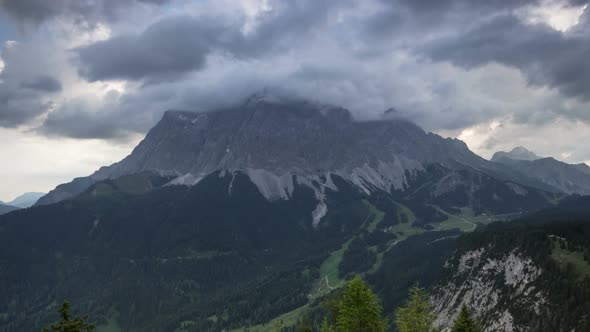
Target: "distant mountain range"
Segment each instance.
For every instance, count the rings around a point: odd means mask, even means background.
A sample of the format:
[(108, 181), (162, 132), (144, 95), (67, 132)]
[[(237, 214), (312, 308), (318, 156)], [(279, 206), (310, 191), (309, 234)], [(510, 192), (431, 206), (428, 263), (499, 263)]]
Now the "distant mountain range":
[(20, 209), (18, 208), (20, 207), (13, 206), (6, 204), (0, 202), (0, 215), (5, 214), (12, 211)]
[(535, 160), (543, 158), (536, 155), (536, 154), (521, 146), (518, 146), (509, 152), (499, 151), (492, 156), (491, 161), (497, 162), (501, 162), (503, 159), (531, 161)]
[(39, 199), (45, 195), (46, 195), (46, 193), (38, 192), (28, 192), (19, 196), (13, 200), (9, 202), (6, 203), (6, 204), (14, 206), (21, 208), (27, 208), (34, 205)]
[(586, 195), (590, 194), (590, 167), (586, 164), (582, 163), (578, 164), (569, 164), (555, 159), (551, 157), (544, 158), (538, 156), (522, 147), (518, 147), (509, 152), (498, 152), (493, 155), (491, 161), (503, 164), (510, 168), (515, 173), (519, 173), (535, 179), (547, 185), (569, 194), (575, 193)]
[[(537, 173), (524, 170), (517, 163), (536, 163), (542, 160), (521, 148), (509, 153), (501, 153), (490, 162), (476, 155), (461, 141), (426, 132), (414, 124), (385, 114), (382, 120), (360, 122), (353, 120), (346, 109), (305, 101), (256, 94), (238, 106), (204, 113), (168, 111), (129, 156), (88, 176), (58, 186), (29, 209), (0, 216), (0, 291), (7, 305), (0, 304), (0, 331), (33, 331), (51, 321), (54, 304), (65, 298), (80, 304), (105, 328), (126, 331), (221, 331), (282, 322), (285, 313), (301, 320), (304, 314), (315, 317), (321, 301), (329, 297), (354, 274), (363, 274), (382, 298), (386, 312), (393, 313), (415, 281), (436, 290), (445, 281), (458, 292), (436, 292), (438, 307), (440, 326), (447, 326), (462, 302), (474, 306), (461, 283), (482, 267), (478, 264), (460, 265), (462, 255), (493, 242), (462, 236), (497, 220), (509, 220), (574, 201), (563, 188), (565, 177), (553, 182)], [(502, 301), (495, 309), (508, 311), (507, 315), (486, 309), (477, 313), (488, 323), (499, 317), (509, 321), (501, 327), (507, 329), (521, 326), (509, 319), (533, 315)], [(558, 171), (570, 177), (570, 164), (560, 163)], [(497, 252), (502, 258), (507, 247), (498, 247)], [(488, 294), (505, 294), (501, 288)]]
[(0, 201), (0, 214), (4, 214), (12, 211), (33, 206), (37, 201), (37, 200), (45, 195), (45, 193), (33, 192), (29, 192), (31, 193), (26, 193), (18, 197), (11, 201), (6, 203)]

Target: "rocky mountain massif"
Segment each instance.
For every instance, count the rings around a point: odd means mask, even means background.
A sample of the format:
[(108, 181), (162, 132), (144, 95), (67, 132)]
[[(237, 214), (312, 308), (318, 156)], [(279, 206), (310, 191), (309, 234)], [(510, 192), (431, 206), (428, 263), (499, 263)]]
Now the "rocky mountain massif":
[[(304, 101), (275, 99), (263, 96), (253, 96), (243, 104), (235, 108), (206, 113), (197, 113), (169, 111), (127, 158), (113, 165), (102, 168), (90, 176), (60, 186), (38, 201), (38, 205), (53, 203), (75, 196), (97, 181), (140, 172), (152, 172), (160, 175), (177, 177), (172, 183), (193, 185), (210, 173), (221, 170), (246, 173), (268, 199), (288, 198), (295, 178), (320, 192), (330, 183), (310, 185), (320, 177), (338, 176), (352, 183), (366, 193), (376, 189), (387, 191), (403, 190), (411, 178), (424, 171), (427, 165), (438, 164), (450, 170), (484, 171), (496, 175), (502, 173), (502, 167), (481, 158), (469, 150), (463, 142), (455, 139), (446, 139), (431, 133), (427, 133), (412, 123), (402, 120), (393, 120), (354, 122), (346, 109), (319, 105)], [(531, 183), (533, 187), (549, 189), (540, 183)], [(506, 174), (501, 178), (511, 178)]]
[[(0, 331), (33, 331), (51, 321), (54, 307), (63, 299), (69, 299), (97, 319), (101, 327), (116, 331), (216, 331), (249, 327), (254, 330), (316, 312), (320, 302), (343, 285), (346, 278), (361, 273), (378, 292), (390, 316), (405, 297), (408, 288), (416, 282), (435, 287), (444, 280), (459, 292), (437, 295), (437, 301), (449, 304), (440, 310), (442, 326), (454, 313), (455, 304), (462, 303), (469, 287), (462, 284), (492, 255), (497, 255), (491, 275), (501, 273), (501, 266), (529, 262), (518, 250), (505, 257), (500, 250), (482, 251), (479, 259), (460, 264), (462, 253), (471, 257), (480, 251), (478, 245), (464, 246), (462, 232), (472, 232), (495, 220), (506, 220), (552, 206), (566, 195), (556, 187), (512, 170), (509, 164), (484, 160), (470, 151), (463, 142), (429, 133), (404, 120), (355, 122), (346, 110), (303, 101), (254, 96), (239, 106), (207, 113), (169, 111), (127, 158), (86, 177), (58, 186), (33, 207), (0, 216), (0, 299)], [(498, 302), (494, 310), (506, 310), (517, 320), (507, 302)], [(486, 308), (479, 316), (496, 315)], [(549, 303), (559, 303), (560, 299), (547, 298)]]

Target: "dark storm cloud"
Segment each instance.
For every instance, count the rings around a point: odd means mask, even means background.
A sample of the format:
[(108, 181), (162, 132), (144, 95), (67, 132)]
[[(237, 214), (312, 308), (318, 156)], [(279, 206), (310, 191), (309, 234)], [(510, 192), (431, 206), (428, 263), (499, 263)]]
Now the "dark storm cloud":
[(174, 79), (183, 74), (202, 67), (205, 62), (205, 57), (215, 45), (219, 44), (224, 34), (224, 29), (215, 22), (205, 22), (189, 17), (182, 16), (165, 19), (151, 26), (139, 36), (126, 36), (116, 37), (77, 49), (80, 62), (79, 73), (90, 81), (117, 79), (137, 80), (146, 78), (155, 79)]
[[(365, 37), (370, 38), (378, 36), (386, 40), (390, 38), (401, 39), (407, 38), (411, 40), (415, 38), (423, 39), (422, 42), (426, 42), (446, 33), (463, 30), (476, 26), (483, 20), (500, 15), (515, 14), (515, 12), (523, 9), (553, 4), (560, 4), (567, 8), (571, 6), (582, 6), (590, 2), (586, 0), (503, 0), (489, 1), (453, 0), (378, 0), (382, 6), (377, 12), (365, 20), (365, 28), (368, 33)], [(420, 40), (413, 40), (414, 43)]]
[(12, 128), (17, 127), (46, 112), (51, 107), (51, 103), (42, 101), (40, 97), (35, 91), (25, 90), (2, 83), (0, 83), (0, 127)]
[(423, 51), (436, 61), (449, 61), (458, 66), (471, 68), (494, 62), (514, 67), (521, 70), (528, 78), (531, 84), (539, 86), (547, 86), (559, 89), (564, 95), (590, 100), (590, 34), (579, 34), (557, 31), (544, 24), (526, 24), (513, 15), (500, 15), (492, 18), (469, 30), (457, 32), (454, 36), (440, 39), (424, 47)]
[(138, 111), (138, 107), (148, 108), (150, 103), (154, 101), (145, 96), (143, 101), (133, 100), (133, 96), (123, 95), (111, 90), (100, 103), (78, 98), (70, 100), (48, 114), (47, 118), (37, 131), (49, 136), (62, 136), (80, 139), (100, 139), (123, 140), (132, 132), (138, 132), (148, 129), (146, 122), (154, 122), (144, 112)]
[(21, 87), (30, 89), (40, 91), (51, 93), (58, 92), (62, 90), (62, 85), (60, 81), (53, 77), (45, 75), (36, 78), (30, 81), (24, 82), (21, 85)]
[(120, 9), (127, 8), (131, 8), (132, 5), (141, 3), (159, 5), (169, 1), (165, 0), (0, 0), (0, 8), (7, 13), (18, 20), (39, 23), (60, 16), (72, 16), (87, 21), (91, 21), (114, 18)]
[[(543, 4), (550, 4), (552, 1), (540, 0), (504, 0), (484, 1), (460, 0), (378, 0), (383, 4), (390, 9), (397, 10), (402, 10), (415, 16), (434, 15), (430, 17), (442, 18), (447, 17), (451, 14), (458, 14), (463, 16), (464, 20), (470, 20), (475, 17), (464, 16), (462, 15), (468, 13), (482, 15), (492, 15), (504, 12), (504, 13), (527, 6), (533, 6)], [(552, 3), (560, 3), (566, 6), (581, 6), (588, 3), (588, 0), (553, 0)]]
[(50, 113), (43, 125), (38, 131), (49, 136), (62, 136), (80, 139), (122, 139), (128, 136), (131, 131), (127, 128), (117, 125), (117, 121), (121, 121), (121, 115), (96, 113), (88, 111), (84, 108), (73, 110), (66, 110), (62, 109)]
[(355, 5), (351, 0), (329, 1), (304, 0), (302, 1), (272, 1), (273, 9), (258, 16), (256, 20), (257, 25), (255, 30), (241, 39), (236, 40), (233, 45), (229, 44), (230, 50), (237, 55), (263, 55), (270, 52), (285, 51), (298, 47), (299, 43), (307, 38), (320, 35), (324, 32), (320, 29), (326, 26), (331, 14), (337, 14), (340, 9)]
[(240, 59), (266, 56), (277, 52), (290, 50), (318, 26), (325, 22), (327, 15), (335, 8), (346, 5), (347, 1), (334, 2), (320, 1), (278, 1), (272, 10), (257, 17), (255, 30), (247, 35), (241, 32), (243, 22), (225, 22), (219, 18), (215, 18), (180, 16), (167, 18), (151, 25), (142, 34), (118, 36), (77, 49), (80, 75), (90, 81), (110, 80), (117, 79), (157, 81), (178, 79), (189, 72), (203, 68), (207, 55), (214, 51), (221, 52)]
[(33, 53), (29, 47), (14, 43), (5, 44), (1, 54), (4, 67), (0, 73), (0, 127), (17, 127), (27, 123), (50, 110), (53, 104), (49, 98), (51, 94), (61, 91), (61, 83), (47, 70), (51, 70), (50, 57), (46, 56), (39, 58)]
[(469, 69), (477, 68), (492, 63), (497, 63), (520, 70), (527, 78), (530, 84), (536, 86), (545, 86), (557, 89), (565, 96), (578, 98), (585, 101), (590, 100), (590, 31), (590, 7), (587, 7), (578, 24), (565, 32), (558, 31), (544, 23), (526, 23), (522, 12), (537, 6), (559, 4), (565, 7), (587, 5), (589, 0), (556, 0), (552, 1), (532, 0), (510, 0), (488, 1), (454, 0), (380, 0), (382, 8), (365, 21), (365, 40), (372, 40), (366, 47), (373, 50), (380, 45), (386, 44), (409, 50), (415, 54), (425, 55), (436, 62), (447, 61), (456, 66)]
[(434, 30), (439, 31), (454, 30), (458, 28), (472, 24), (483, 16), (489, 16), (508, 12), (527, 5), (534, 5), (542, 0), (507, 0), (489, 1), (453, 0), (378, 0), (382, 5), (382, 9), (370, 17), (366, 22), (369, 33), (387, 37), (396, 32), (411, 33), (410, 39), (417, 34), (429, 33)]
[[(545, 24), (527, 24), (521, 14), (527, 7), (545, 5), (545, 0), (503, 0), (493, 1), (447, 0), (297, 1), (273, 0), (252, 19), (240, 13), (224, 16), (215, 11), (193, 11), (182, 17), (175, 11), (135, 29), (110, 30), (110, 38), (73, 49), (76, 67), (81, 79), (92, 82), (119, 80), (128, 82), (122, 95), (110, 101), (81, 102), (69, 100), (56, 107), (39, 130), (45, 134), (84, 138), (119, 139), (130, 133), (145, 132), (156, 122), (163, 111), (170, 108), (205, 109), (254, 93), (265, 87), (277, 87), (302, 97), (342, 105), (361, 113), (380, 112), (394, 105), (404, 115), (431, 130), (463, 128), (494, 119), (519, 109), (513, 117), (517, 122), (532, 119), (545, 122), (562, 115), (588, 119), (586, 115), (563, 107), (561, 95), (552, 100), (542, 98), (525, 105), (502, 100), (503, 96), (511, 94), (495, 83), (481, 83), (484, 76), (503, 81), (500, 74), (519, 79), (518, 72), (497, 66), (490, 70), (485, 69), (486, 64), (495, 63), (517, 69), (526, 75), (528, 82), (514, 84), (524, 96), (528, 85), (556, 87), (563, 95), (587, 99), (588, 77), (588, 9), (578, 25), (566, 33), (559, 32)], [(74, 2), (62, 0), (59, 11), (83, 13), (87, 11), (69, 8)], [(545, 105), (543, 112), (525, 109), (531, 105)], [(98, 12), (107, 17), (112, 14), (93, 8), (90, 13)], [(571, 0), (566, 5), (579, 5), (583, 2)], [(469, 86), (472, 82), (480, 85), (480, 90)], [(130, 0), (123, 3), (138, 3)]]

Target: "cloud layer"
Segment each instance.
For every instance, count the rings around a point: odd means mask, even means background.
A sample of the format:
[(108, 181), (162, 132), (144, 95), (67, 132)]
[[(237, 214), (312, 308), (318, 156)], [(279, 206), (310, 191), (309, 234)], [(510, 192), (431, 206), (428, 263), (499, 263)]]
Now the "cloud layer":
[[(5, 67), (0, 76), (0, 127), (26, 127), (41, 136), (124, 141), (132, 135), (145, 133), (167, 109), (205, 110), (232, 103), (265, 88), (350, 108), (358, 120), (377, 118), (388, 108), (395, 107), (401, 115), (431, 130), (471, 138), (481, 153), (490, 154), (495, 149), (507, 149), (520, 138), (501, 130), (489, 131), (489, 125), (520, 128), (527, 141), (534, 135), (534, 128), (556, 123), (571, 126), (588, 126), (590, 119), (590, 7), (582, 0), (508, 0), (496, 1), (440, 0), (419, 1), (407, 0), (328, 1), (308, 0), (205, 0), (197, 2), (185, 0), (88, 0), (84, 1), (0, 0), (0, 8), (22, 31), (19, 39), (3, 47), (1, 57)], [(576, 149), (568, 158), (577, 161), (590, 159), (590, 149)]]

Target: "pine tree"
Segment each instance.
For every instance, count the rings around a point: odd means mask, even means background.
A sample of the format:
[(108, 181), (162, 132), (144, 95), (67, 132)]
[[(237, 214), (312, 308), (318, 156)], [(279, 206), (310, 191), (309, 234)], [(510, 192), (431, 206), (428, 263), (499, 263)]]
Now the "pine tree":
[(93, 331), (97, 324), (87, 322), (88, 318), (88, 315), (80, 316), (72, 316), (70, 312), (71, 304), (66, 300), (58, 311), (61, 317), (61, 321), (59, 323), (53, 324), (49, 327), (43, 329), (43, 332), (89, 332)]
[(434, 330), (433, 324), (436, 316), (432, 311), (432, 306), (428, 301), (428, 296), (424, 289), (416, 286), (410, 290), (410, 296), (405, 305), (397, 310), (395, 321), (397, 328), (399, 332), (430, 332)]
[(327, 318), (324, 318), (324, 319), (321, 326), (320, 332), (335, 332), (335, 329), (333, 325), (329, 324)]
[(458, 316), (455, 321), (451, 332), (479, 332), (480, 330), (475, 322), (472, 318), (468, 310), (464, 304)]
[(338, 331), (345, 332), (355, 332), (359, 331), (370, 332), (379, 332), (387, 330), (387, 321), (381, 318), (382, 308), (376, 297), (363, 280), (357, 275), (353, 280), (351, 280), (343, 294), (342, 299), (337, 318), (337, 325)]

